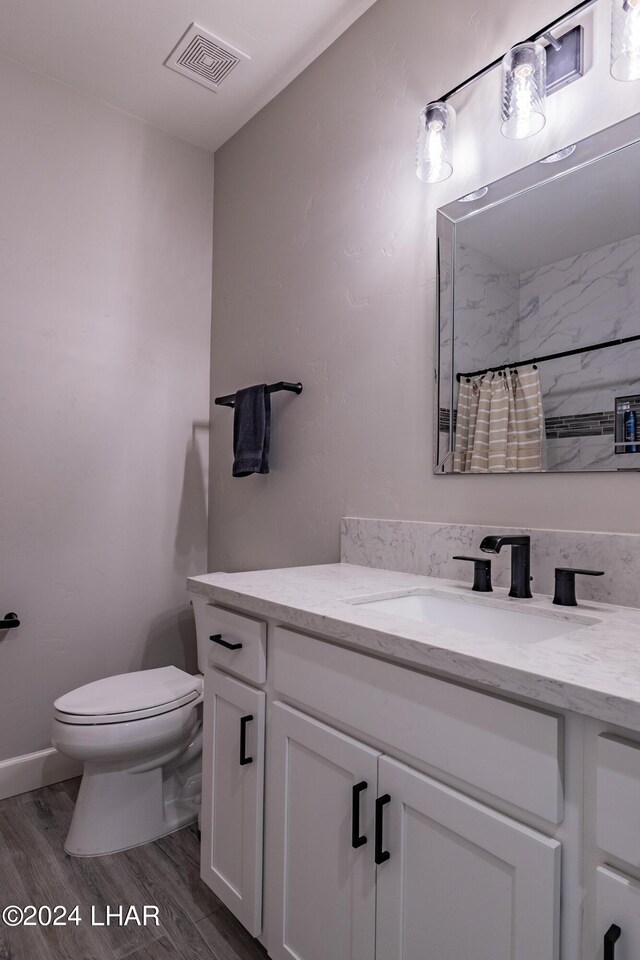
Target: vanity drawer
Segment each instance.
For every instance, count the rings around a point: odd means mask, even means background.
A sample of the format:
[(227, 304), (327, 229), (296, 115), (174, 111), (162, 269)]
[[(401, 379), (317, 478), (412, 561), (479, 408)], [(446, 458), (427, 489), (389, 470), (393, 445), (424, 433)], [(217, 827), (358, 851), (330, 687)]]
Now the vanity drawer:
[(320, 712), (441, 771), (555, 824), (563, 820), (562, 780), (560, 767), (562, 718), (461, 686), (279, 627), (273, 630), (270, 655), (276, 692)]
[(589, 960), (608, 956), (602, 950), (604, 936), (613, 923), (621, 929), (620, 939), (615, 945), (615, 952), (609, 955), (614, 956), (616, 960), (636, 960), (640, 954), (640, 883), (613, 869), (601, 866), (597, 870), (597, 886), (596, 940), (594, 945), (598, 953), (588, 951), (585, 955)]
[(197, 630), (199, 642), (203, 635), (209, 643), (209, 665), (219, 666), (230, 673), (257, 684), (263, 684), (266, 679), (266, 624), (262, 621), (235, 613), (210, 603), (194, 603)]
[(597, 786), (596, 843), (602, 850), (640, 868), (640, 744), (604, 734), (598, 737), (597, 750)]

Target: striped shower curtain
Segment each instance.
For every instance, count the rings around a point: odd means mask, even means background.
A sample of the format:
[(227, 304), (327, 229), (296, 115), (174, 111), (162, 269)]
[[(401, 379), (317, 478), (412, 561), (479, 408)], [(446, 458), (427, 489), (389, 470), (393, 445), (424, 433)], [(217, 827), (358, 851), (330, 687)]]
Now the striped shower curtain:
[(543, 470), (545, 447), (544, 416), (539, 374), (535, 364), (491, 373), (474, 378), (464, 378), (460, 385), (458, 401), (455, 450), (454, 455), (454, 472), (465, 473), (533, 472)]

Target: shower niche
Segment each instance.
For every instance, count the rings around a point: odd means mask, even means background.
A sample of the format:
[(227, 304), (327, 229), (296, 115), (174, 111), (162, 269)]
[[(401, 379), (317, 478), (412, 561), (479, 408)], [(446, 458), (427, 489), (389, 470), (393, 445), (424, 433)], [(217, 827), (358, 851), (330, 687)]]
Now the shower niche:
[(615, 438), (614, 445), (616, 454), (635, 454), (640, 452), (640, 394), (628, 396), (616, 397), (614, 417), (615, 427)]
[(492, 184), (480, 199), (454, 201), (438, 211), (438, 356), (435, 436), (436, 474), (613, 471), (640, 470), (640, 192), (637, 188), (637, 171), (640, 166), (640, 114), (576, 144), (572, 153), (556, 162), (538, 162)]

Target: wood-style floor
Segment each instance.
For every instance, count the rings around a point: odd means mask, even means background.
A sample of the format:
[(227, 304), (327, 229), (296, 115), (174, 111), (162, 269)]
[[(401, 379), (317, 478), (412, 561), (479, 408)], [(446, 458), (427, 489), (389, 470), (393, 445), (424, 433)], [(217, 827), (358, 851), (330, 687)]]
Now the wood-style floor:
[[(0, 919), (0, 960), (184, 960), (265, 960), (266, 954), (199, 878), (199, 843), (195, 825), (160, 840), (119, 854), (89, 859), (70, 858), (62, 849), (80, 780), (72, 780), (0, 801), (0, 913), (6, 906), (79, 905), (82, 924), (56, 927), (7, 927)], [(132, 905), (140, 911), (145, 904), (158, 906), (160, 926), (91, 926), (91, 908), (95, 906), (97, 918), (103, 918), (105, 906)]]

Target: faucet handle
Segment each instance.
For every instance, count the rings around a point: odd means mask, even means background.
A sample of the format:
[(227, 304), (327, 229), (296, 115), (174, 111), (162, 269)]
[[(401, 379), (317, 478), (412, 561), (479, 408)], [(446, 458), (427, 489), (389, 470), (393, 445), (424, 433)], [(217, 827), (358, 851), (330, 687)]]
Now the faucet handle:
[(555, 569), (555, 589), (553, 601), (554, 604), (565, 606), (576, 606), (577, 604), (575, 589), (575, 579), (576, 575), (598, 576), (603, 576), (605, 571), (599, 571), (574, 568), (560, 567)]
[(479, 592), (493, 592), (491, 581), (491, 560), (484, 558), (465, 556), (455, 556), (451, 559), (465, 561), (474, 563), (474, 578), (472, 590)]

